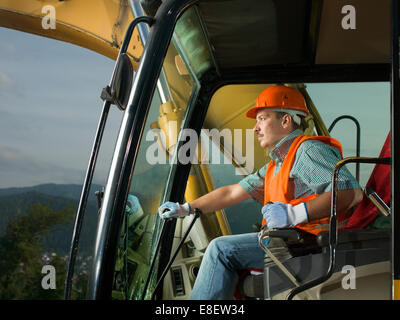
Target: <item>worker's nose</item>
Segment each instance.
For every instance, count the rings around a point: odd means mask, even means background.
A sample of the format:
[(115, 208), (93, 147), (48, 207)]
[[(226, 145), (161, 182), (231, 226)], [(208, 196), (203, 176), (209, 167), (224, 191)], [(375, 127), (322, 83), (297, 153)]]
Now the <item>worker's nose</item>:
[(253, 130), (256, 134), (259, 130), (259, 127), (257, 122), (253, 128)]

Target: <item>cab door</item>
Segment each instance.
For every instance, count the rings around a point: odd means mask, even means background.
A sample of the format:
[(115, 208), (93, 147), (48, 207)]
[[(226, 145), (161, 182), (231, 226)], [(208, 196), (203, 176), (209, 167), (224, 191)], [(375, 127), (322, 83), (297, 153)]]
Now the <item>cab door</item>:
[[(187, 178), (178, 170), (177, 153), (177, 145), (187, 143), (178, 137), (193, 114), (193, 108), (200, 88), (195, 71), (187, 64), (187, 60), (176, 39), (169, 45), (174, 30), (175, 20), (189, 1), (167, 1), (159, 10), (151, 29), (132, 87), (127, 108), (123, 118), (103, 198), (96, 235), (92, 269), (89, 281), (88, 298), (95, 299), (138, 299), (146, 297), (146, 289), (151, 286), (171, 249), (172, 237), (175, 226), (175, 220), (164, 224), (158, 217), (157, 208), (164, 200), (181, 201), (185, 188), (183, 183), (179, 189), (175, 187), (177, 180), (185, 182)], [(157, 243), (162, 243), (161, 249), (156, 251)], [(162, 86), (156, 89), (160, 82)]]

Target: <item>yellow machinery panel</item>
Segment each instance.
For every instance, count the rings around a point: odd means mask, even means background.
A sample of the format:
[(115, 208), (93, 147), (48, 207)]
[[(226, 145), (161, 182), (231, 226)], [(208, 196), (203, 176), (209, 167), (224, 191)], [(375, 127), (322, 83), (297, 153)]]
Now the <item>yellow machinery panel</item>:
[[(67, 42), (92, 50), (112, 59), (116, 59), (119, 49), (121, 43), (128, 25), (134, 19), (127, 0), (70, 0), (66, 1), (50, 0), (43, 1), (37, 0), (0, 0), (0, 26), (34, 34)], [(143, 49), (138, 32), (136, 27), (128, 51), (132, 61), (134, 69), (136, 70)], [(51, 17), (55, 17), (55, 28), (49, 28), (43, 27), (42, 22), (46, 22)]]

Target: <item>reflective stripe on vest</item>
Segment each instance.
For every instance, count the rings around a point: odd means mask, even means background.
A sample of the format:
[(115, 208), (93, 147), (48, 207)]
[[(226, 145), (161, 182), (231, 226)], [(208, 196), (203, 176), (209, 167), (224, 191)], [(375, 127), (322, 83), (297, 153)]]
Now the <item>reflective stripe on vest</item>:
[[(276, 161), (272, 160), (268, 164), (265, 176), (264, 191), (264, 205), (268, 202), (273, 202), (277, 201), (293, 205), (293, 206), (313, 199), (319, 196), (315, 194), (300, 198), (294, 199), (294, 185), (293, 178), (288, 177), (294, 163), (297, 150), (301, 143), (309, 139), (321, 141), (322, 142), (338, 149), (342, 158), (342, 147), (339, 141), (330, 137), (320, 136), (299, 135), (293, 142), (277, 174), (274, 176)], [(316, 219), (309, 222), (296, 225), (295, 227), (316, 235), (322, 231), (327, 230), (327, 225), (329, 225), (329, 217), (318, 219)], [(350, 214), (340, 214), (337, 214), (338, 223), (339, 223), (349, 218)], [(262, 224), (265, 225), (266, 223), (265, 219), (263, 218)]]

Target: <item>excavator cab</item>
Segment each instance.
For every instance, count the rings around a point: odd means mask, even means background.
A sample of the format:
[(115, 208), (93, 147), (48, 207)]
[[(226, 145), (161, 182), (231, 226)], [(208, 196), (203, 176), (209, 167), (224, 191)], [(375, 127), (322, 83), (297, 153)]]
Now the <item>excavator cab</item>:
[[(236, 182), (269, 161), (268, 155), (256, 145), (252, 130), (254, 123), (243, 114), (252, 106), (257, 95), (268, 86), (278, 83), (296, 87), (305, 97), (310, 114), (302, 123), (305, 133), (313, 135), (331, 135), (309, 93), (310, 88), (327, 83), (387, 83), (391, 80), (392, 99), (391, 119), (398, 113), (397, 59), (396, 24), (390, 25), (390, 21), (398, 21), (398, 8), (396, 2), (366, 1), (352, 3), (309, 1), (254, 1), (250, 4), (239, 1), (167, 1), (160, 4), (156, 1), (141, 1), (147, 17), (136, 24), (146, 23), (150, 27), (138, 68), (134, 77), (119, 134), (108, 180), (101, 203), (93, 260), (87, 296), (92, 299), (188, 299), (204, 252), (212, 238), (232, 233), (232, 228), (247, 230), (239, 213), (246, 214), (249, 227), (260, 218), (262, 200), (250, 201), (233, 208), (200, 215), (195, 222), (192, 217), (161, 221), (156, 210), (165, 201), (189, 202), (223, 184)], [(379, 283), (381, 290), (371, 289), (381, 298), (392, 298), (397, 289), (398, 259), (391, 230), (353, 232), (349, 230), (338, 231), (335, 219), (335, 196), (333, 191), (330, 230), (315, 239), (294, 230), (271, 230), (262, 237), (283, 237), (288, 243), (294, 257), (283, 268), (278, 265), (266, 267), (262, 275), (245, 277), (240, 285), (241, 298), (341, 298), (337, 289), (342, 285), (340, 272), (346, 265), (356, 268), (360, 286), (368, 299), (369, 288)], [(390, 201), (392, 226), (395, 230), (398, 223), (394, 215), (395, 184), (392, 180)], [(391, 177), (395, 178), (395, 158), (374, 160), (391, 166)], [(392, 150), (396, 149), (396, 121), (391, 121)], [(359, 157), (359, 142), (349, 153)]]
[[(310, 114), (301, 123), (304, 134), (336, 137), (344, 146), (344, 158), (332, 173), (331, 221), (318, 237), (293, 229), (262, 230), (261, 238), (280, 237), (286, 242), (293, 258), (283, 262), (277, 261), (259, 270), (242, 270), (235, 299), (399, 299), (400, 267), (399, 246), (400, 224), (395, 214), (399, 190), (398, 157), (400, 105), (399, 43), (400, 7), (397, 0), (355, 0), (341, 1), (303, 0), (164, 0), (119, 0), (21, 1), (0, 0), (0, 26), (27, 32), (79, 45), (116, 61), (108, 84), (99, 89), (103, 105), (76, 215), (66, 276), (64, 298), (71, 299), (81, 232), (90, 232), (92, 252), (86, 294), (88, 299), (142, 300), (185, 300), (189, 298), (205, 251), (214, 238), (226, 235), (260, 231), (263, 194), (223, 210), (205, 213), (198, 212), (182, 219), (160, 220), (157, 208), (166, 201), (189, 202), (219, 187), (236, 183), (269, 162), (268, 152), (260, 147), (253, 134), (254, 120), (245, 117), (245, 112), (253, 106), (259, 93), (271, 85), (281, 84), (298, 89), (304, 97)], [(97, 192), (98, 210), (95, 227), (84, 219), (108, 114), (114, 106), (120, 111), (121, 121), (113, 152), (106, 155), (112, 159), (104, 188)], [(347, 225), (338, 225), (336, 221), (336, 176), (343, 166), (348, 167), (365, 191), (364, 199), (355, 210)], [(48, 17), (43, 9), (49, 6), (55, 10), (47, 15), (56, 14), (56, 29), (44, 28), (42, 23)]]
[[(57, 29), (42, 28), (44, 1), (0, 1), (0, 25), (6, 27), (68, 42), (90, 49), (116, 61), (109, 83), (100, 89), (103, 106), (89, 161), (76, 216), (66, 277), (64, 298), (70, 300), (81, 231), (86, 231), (84, 218), (109, 109), (116, 107), (120, 111), (121, 121), (113, 153), (106, 155), (112, 159), (104, 189), (97, 192), (98, 214), (95, 228), (90, 224), (93, 250), (86, 293), (88, 299), (144, 300), (184, 300), (189, 298), (205, 251), (213, 238), (226, 235), (260, 231), (263, 194), (226, 209), (208, 213), (197, 213), (181, 219), (161, 220), (157, 211), (163, 202), (189, 202), (221, 186), (236, 183), (269, 162), (268, 152), (260, 147), (253, 134), (254, 120), (245, 117), (245, 112), (252, 107), (258, 94), (271, 85), (282, 84), (296, 88), (303, 94), (310, 115), (303, 119), (301, 125), (305, 134), (335, 137), (344, 145), (344, 158), (332, 174), (332, 196), (331, 221), (326, 232), (314, 237), (294, 229), (264, 231), (261, 237), (280, 237), (286, 241), (293, 257), (287, 261), (265, 266), (264, 270), (244, 270), (237, 287), (236, 299), (399, 299), (399, 246), (400, 225), (395, 213), (399, 195), (398, 155), (400, 106), (399, 43), (400, 7), (397, 0), (363, 0), (333, 1), (311, 0), (164, 0), (135, 0), (69, 1), (47, 1), (56, 11)], [(353, 214), (354, 220), (344, 228), (336, 223), (335, 175), (346, 165), (366, 191), (365, 198)], [(355, 122), (356, 130), (349, 126), (348, 120)], [(379, 153), (386, 135), (385, 148)]]

